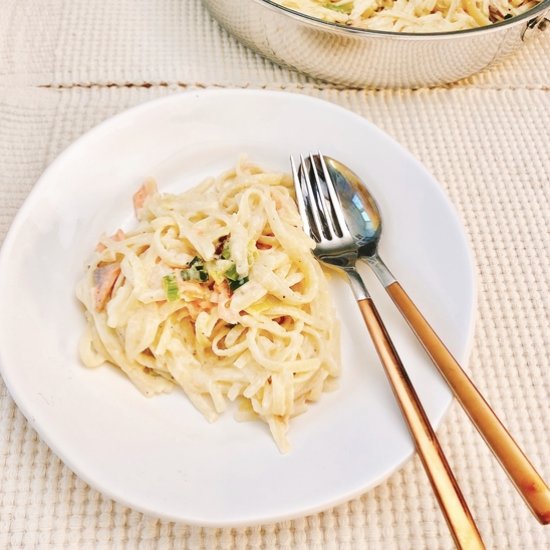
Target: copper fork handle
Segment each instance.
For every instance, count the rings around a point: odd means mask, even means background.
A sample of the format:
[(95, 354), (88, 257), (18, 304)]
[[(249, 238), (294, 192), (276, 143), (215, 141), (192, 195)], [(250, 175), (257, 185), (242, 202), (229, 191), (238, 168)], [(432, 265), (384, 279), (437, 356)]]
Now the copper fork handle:
[(494, 454), (533, 513), (542, 524), (550, 524), (550, 491), (548, 487), (473, 383), (443, 343), (398, 282), (394, 282), (386, 287), (387, 291), (452, 389), (455, 395)]
[(371, 298), (357, 301), (378, 354), (384, 367), (399, 405), (406, 420), (417, 450), (456, 544), (459, 549), (481, 549), (485, 548), (472, 516), (444, 455), (437, 438), (408, 376), (400, 360), (374, 304)]

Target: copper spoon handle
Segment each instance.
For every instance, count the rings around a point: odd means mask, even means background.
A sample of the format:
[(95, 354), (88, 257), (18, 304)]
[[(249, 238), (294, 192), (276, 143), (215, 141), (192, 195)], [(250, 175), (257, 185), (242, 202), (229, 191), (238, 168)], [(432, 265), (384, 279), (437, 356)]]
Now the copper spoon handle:
[(471, 550), (485, 548), (472, 516), (444, 455), (437, 438), (416, 393), (374, 304), (370, 298), (358, 300), (361, 312), (380, 359), (384, 367), (399, 405), (406, 420), (417, 450), (456, 544), (457, 548)]
[(464, 409), (506, 472), (532, 512), (542, 524), (550, 524), (550, 491), (548, 487), (473, 383), (398, 282), (394, 282), (386, 286), (387, 291), (440, 371)]

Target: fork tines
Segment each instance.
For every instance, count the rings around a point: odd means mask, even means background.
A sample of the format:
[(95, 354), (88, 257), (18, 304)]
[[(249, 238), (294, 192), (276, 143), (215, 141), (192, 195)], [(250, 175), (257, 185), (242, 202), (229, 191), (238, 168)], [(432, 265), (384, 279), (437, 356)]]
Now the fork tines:
[(319, 151), (317, 155), (310, 154), (307, 161), (300, 155), (301, 164), (298, 170), (292, 155), (290, 158), (299, 211), (302, 219), (305, 232), (310, 234), (315, 241), (319, 243), (322, 239), (332, 240), (346, 236), (348, 232), (343, 210), (331, 175), (323, 155)]

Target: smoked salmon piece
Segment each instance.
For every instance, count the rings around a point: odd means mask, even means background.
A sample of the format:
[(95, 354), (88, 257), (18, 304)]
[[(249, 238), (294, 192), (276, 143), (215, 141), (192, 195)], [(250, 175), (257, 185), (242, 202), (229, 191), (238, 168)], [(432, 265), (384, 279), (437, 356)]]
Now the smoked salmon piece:
[(120, 263), (111, 263), (100, 267), (97, 267), (93, 274), (94, 285), (93, 289), (94, 293), (94, 303), (96, 311), (102, 311), (104, 308), (106, 303), (110, 296), (117, 279), (121, 272)]

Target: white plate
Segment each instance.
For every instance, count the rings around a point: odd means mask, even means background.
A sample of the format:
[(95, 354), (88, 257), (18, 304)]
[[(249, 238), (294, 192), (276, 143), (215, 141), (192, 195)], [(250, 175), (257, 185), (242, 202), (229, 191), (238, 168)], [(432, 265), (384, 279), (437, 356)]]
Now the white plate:
[[(210, 426), (179, 391), (147, 400), (111, 366), (90, 370), (79, 364), (76, 347), (85, 322), (73, 291), (84, 264), (102, 231), (113, 231), (132, 220), (131, 196), (145, 176), (157, 177), (162, 191), (181, 191), (233, 165), (241, 152), (268, 168), (288, 171), (288, 154), (320, 150), (345, 162), (365, 180), (380, 203), (385, 224), (381, 250), (384, 258), (460, 360), (466, 362), (472, 334), (475, 296), (472, 262), (464, 234), (453, 207), (425, 169), (393, 140), (362, 118), (335, 105), (301, 95), (238, 90), (190, 92), (147, 103), (111, 118), (75, 142), (45, 172), (15, 219), (0, 255), (0, 359), (2, 374), (12, 396), (38, 434), (71, 469), (92, 486), (120, 502), (152, 515), (204, 525), (247, 525), (290, 518), (324, 509), (368, 490), (402, 465), (413, 453), (412, 443), (347, 286), (334, 281), (334, 295), (343, 324), (343, 371), (340, 390), (327, 395), (291, 424), (292, 452), (285, 456), (278, 452), (265, 426), (260, 423), (236, 423), (229, 413)], [(371, 275), (367, 279), (432, 421), (437, 425), (451, 402), (451, 394)]]

